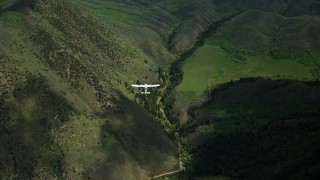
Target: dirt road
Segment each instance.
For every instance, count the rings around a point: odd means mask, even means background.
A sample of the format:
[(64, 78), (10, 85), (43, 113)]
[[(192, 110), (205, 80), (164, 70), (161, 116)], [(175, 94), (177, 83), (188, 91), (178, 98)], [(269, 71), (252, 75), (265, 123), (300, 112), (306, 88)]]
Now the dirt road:
[(149, 180), (155, 179), (158, 178), (165, 176), (171, 175), (177, 173), (184, 171), (186, 169), (183, 166), (181, 151), (182, 151), (182, 146), (180, 142), (179, 141), (179, 134), (176, 134), (176, 137), (179, 143), (179, 169), (174, 171), (164, 172), (160, 174), (156, 175), (155, 175), (149, 178)]

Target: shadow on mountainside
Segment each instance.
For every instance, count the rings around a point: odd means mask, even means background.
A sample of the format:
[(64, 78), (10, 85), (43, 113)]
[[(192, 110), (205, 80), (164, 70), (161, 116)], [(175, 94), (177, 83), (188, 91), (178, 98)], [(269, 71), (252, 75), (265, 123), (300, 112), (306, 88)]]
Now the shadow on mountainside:
[(58, 177), (62, 177), (62, 169), (63, 153), (54, 143), (55, 129), (65, 122), (73, 112), (72, 108), (66, 102), (62, 96), (58, 95), (50, 89), (43, 78), (30, 75), (25, 83), (17, 86), (12, 94), (7, 93), (0, 96), (0, 177), (6, 177), (22, 179), (31, 179), (35, 177), (43, 178)]
[[(103, 148), (105, 148), (109, 151), (111, 151), (112, 156), (97, 169), (99, 176), (106, 177), (113, 179), (126, 179), (126, 176), (119, 177), (122, 171), (121, 169), (126, 163), (135, 162), (132, 164), (132, 172), (138, 175), (144, 174), (143, 179), (162, 172), (177, 169), (179, 166), (177, 158), (178, 150), (177, 146), (167, 137), (164, 130), (154, 118), (142, 108), (119, 93), (121, 104), (121, 113), (111, 116), (111, 118), (106, 115), (104, 123), (101, 128), (101, 133), (100, 137)], [(110, 147), (107, 134), (111, 134), (116, 139), (117, 143), (115, 143), (113, 147)], [(111, 163), (118, 164), (112, 167)]]
[(223, 85), (212, 92), (212, 99), (189, 114), (193, 117), (185, 128), (183, 133), (190, 138), (190, 142), (194, 145), (192, 167), (195, 176), (227, 176), (232, 178), (247, 179), (283, 179), (287, 178), (292, 179), (296, 179), (307, 178), (311, 179), (319, 177), (319, 162), (320, 158), (319, 154), (320, 148), (319, 144), (320, 120), (320, 90), (319, 81), (311, 82), (302, 82), (286, 80), (279, 80), (275, 81), (266, 79), (249, 78), (240, 80), (240, 82), (233, 82)]

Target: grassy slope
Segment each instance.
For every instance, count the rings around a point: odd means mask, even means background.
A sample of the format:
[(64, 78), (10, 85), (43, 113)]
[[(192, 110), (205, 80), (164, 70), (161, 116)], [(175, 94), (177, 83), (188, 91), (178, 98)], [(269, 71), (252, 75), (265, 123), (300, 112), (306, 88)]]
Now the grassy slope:
[(238, 83), (228, 84), (213, 92), (211, 101), (194, 111), (190, 112), (192, 119), (183, 131), (190, 143), (194, 146), (192, 166), (194, 175), (199, 176), (227, 176), (232, 178), (259, 179), (263, 178), (280, 179), (287, 178), (291, 179), (310, 178), (315, 178), (319, 176), (319, 158), (318, 152), (320, 147), (318, 143), (319, 137), (319, 113), (320, 103), (319, 85), (309, 85), (299, 82), (260, 80), (251, 80)]
[(89, 1), (79, 0), (80, 4), (91, 13), (98, 17), (98, 18), (108, 26), (112, 25), (115, 30), (122, 33), (127, 38), (136, 46), (143, 51), (153, 59), (151, 60), (163, 66), (170, 62), (175, 58), (167, 50), (164, 46), (164, 37), (176, 21), (176, 17), (161, 9), (152, 6), (140, 4), (139, 5), (135, 4), (134, 5), (123, 2), (95, 1)]
[(166, 170), (175, 169), (177, 165), (176, 146), (168, 138), (155, 119), (128, 99), (132, 97), (125, 87), (123, 82), (133, 82), (148, 75), (149, 80), (156, 80), (156, 75), (148, 70), (153, 63), (149, 57), (126, 41), (123, 36), (100, 24), (94, 18), (87, 15), (84, 11), (65, 1), (49, 1), (44, 4), (38, 1), (32, 11), (24, 12), (7, 11), (1, 14), (0, 20), (1, 26), (0, 33), (2, 41), (0, 48), (1, 70), (1, 132), (1, 164), (0, 177), (9, 178), (41, 178), (68, 177), (72, 179), (77, 178), (100, 178), (119, 179), (119, 173), (122, 179), (146, 179), (151, 175)]
[[(320, 13), (319, 9), (320, 3), (316, 0), (297, 1), (291, 0), (290, 1), (284, 0), (275, 1), (255, 0), (247, 0), (243, 1), (231, 0), (226, 1), (220, 0), (203, 0), (199, 1), (183, 1), (183, 3), (178, 10), (172, 11), (178, 18), (183, 20), (181, 26), (178, 28), (176, 36), (173, 39), (173, 52), (180, 52), (184, 49), (188, 48), (194, 44), (197, 39), (198, 34), (202, 32), (212, 23), (217, 21), (223, 17), (254, 9), (271, 12), (282, 15), (292, 17), (292, 16), (313, 15), (319, 15)], [(172, 9), (178, 9), (176, 7), (181, 1), (177, 1), (173, 4), (171, 4)], [(159, 5), (164, 3), (168, 1), (160, 1)], [(170, 7), (170, 4), (167, 4), (167, 7)]]
[(217, 7), (217, 11), (220, 13), (226, 13), (234, 11), (245, 11), (251, 9), (256, 9), (273, 12), (277, 14), (281, 14), (286, 16), (290, 16), (313, 15), (319, 15), (319, 8), (318, 8), (320, 5), (319, 1), (315, 0), (307, 0), (303, 1), (287, 0), (270, 1), (258, 0), (246, 0), (242, 1), (232, 0), (225, 1), (221, 0), (212, 0), (212, 1)]
[[(169, 50), (175, 54), (183, 52), (183, 50), (192, 46), (197, 39), (199, 33), (203, 32), (209, 25), (225, 16), (252, 9), (259, 9), (274, 12), (281, 15), (285, 10), (288, 16), (311, 15), (319, 14), (315, 7), (319, 5), (318, 1), (310, 0), (304, 2), (302, 7), (301, 2), (281, 1), (272, 1), (272, 2), (248, 0), (244, 3), (232, 0), (227, 1), (213, 0), (189, 1), (178, 0), (173, 2), (168, 0), (148, 1), (141, 0), (137, 1), (119, 1), (121, 0), (105, 1), (100, 0), (96, 1), (78, 0), (81, 2), (85, 2), (86, 6), (90, 8), (93, 12), (101, 15), (105, 18), (114, 22), (127, 34), (129, 38), (133, 38), (137, 45), (143, 49), (147, 49), (152, 56), (157, 59), (160, 54), (167, 60), (173, 57), (160, 46), (159, 42), (163, 41), (163, 37), (168, 36), (174, 27), (179, 24), (171, 43), (172, 48)], [(140, 34), (142, 30), (145, 34)], [(157, 37), (154, 35), (161, 35)], [(144, 40), (142, 43), (141, 38)]]
[[(300, 55), (309, 51), (319, 51), (319, 44), (317, 40), (319, 37), (319, 32), (320, 21), (318, 16), (302, 16), (289, 18), (271, 13), (268, 13), (260, 11), (248, 11), (243, 13), (221, 27), (213, 37), (215, 40), (220, 38), (233, 44), (245, 50), (250, 50), (256, 52), (264, 52), (272, 48), (279, 53), (286, 53), (294, 55)], [(257, 17), (253, 19), (252, 17)]]
[(189, 58), (183, 67), (184, 71), (184, 78), (181, 84), (177, 88), (179, 98), (179, 102), (182, 105), (187, 105), (195, 101), (199, 98), (201, 99), (207, 97), (208, 89), (208, 83), (210, 83), (211, 89), (214, 89), (217, 85), (225, 83), (231, 80), (237, 80), (246, 77), (270, 77), (277, 78), (300, 79), (306, 79), (304, 80), (312, 79), (312, 75), (308, 67), (291, 60), (274, 60), (268, 55), (245, 56), (247, 60), (244, 62), (238, 62), (234, 60), (232, 55), (228, 53), (220, 47), (215, 45), (206, 44), (198, 50), (193, 57)]
[(106, 178), (109, 179), (146, 179), (150, 176), (159, 172), (176, 168), (177, 160), (175, 156), (175, 147), (161, 130), (161, 128), (151, 116), (131, 102), (122, 102), (124, 114), (118, 115), (104, 115), (104, 117), (100, 117), (84, 115), (79, 115), (75, 117), (67, 124), (58, 130), (57, 141), (61, 144), (61, 148), (65, 154), (64, 163), (65, 163), (64, 170), (69, 178), (83, 178), (90, 177), (94, 179)]
[[(320, 13), (319, 9), (320, 3), (316, 0), (297, 1), (291, 0), (290, 1), (284, 0), (275, 1), (255, 0), (247, 0), (243, 1), (231, 0), (226, 1), (220, 0), (183, 1), (182, 5), (180, 1), (175, 1), (175, 3), (169, 4), (164, 0), (157, 4), (166, 4), (165, 7), (171, 7), (173, 13), (180, 19), (182, 19), (182, 25), (178, 28), (177, 33), (173, 40), (173, 52), (180, 52), (184, 49), (188, 48), (194, 44), (197, 39), (198, 34), (202, 32), (212, 23), (217, 21), (223, 17), (238, 13), (243, 12), (254, 9), (271, 12), (282, 15), (292, 17), (292, 16), (311, 15), (319, 15)], [(179, 4), (180, 8), (176, 8)], [(170, 8), (166, 8), (169, 10), (170, 12)]]
[[(152, 50), (151, 53), (157, 53), (173, 58), (172, 55), (166, 54), (167, 49), (160, 48), (157, 44), (162, 41), (164, 46), (165, 37), (169, 35), (176, 26), (179, 25), (176, 29), (176, 34), (172, 39), (170, 51), (176, 54), (181, 53), (185, 48), (189, 48), (196, 40), (199, 33), (205, 30), (208, 25), (218, 18), (216, 13), (210, 0), (197, 1), (187, 0), (188, 1), (178, 0), (173, 2), (165, 0), (155, 1), (122, 1), (116, 0), (109, 2), (103, 1), (94, 1), (94, 4), (101, 6), (99, 7), (107, 5), (113, 9), (125, 14), (129, 14), (134, 17), (137, 21), (133, 22), (133, 21), (126, 22), (122, 20), (118, 25), (126, 30), (126, 34), (128, 34), (130, 38), (134, 38), (134, 40), (141, 48)], [(140, 39), (144, 39), (143, 44), (147, 43), (147, 45), (140, 44)], [(161, 36), (157, 38), (155, 40), (155, 33)], [(159, 49), (150, 49), (155, 46)], [(109, 13), (104, 11), (100, 14)], [(142, 30), (144, 33), (140, 34)]]
[[(208, 79), (214, 88), (214, 85), (243, 77), (253, 77), (257, 76), (272, 77), (277, 77), (295, 79), (309, 79), (313, 77), (318, 77), (319, 67), (319, 61), (317, 53), (319, 50), (318, 31), (320, 25), (318, 16), (305, 16), (289, 18), (274, 14), (260, 11), (248, 11), (237, 16), (219, 28), (206, 44), (197, 51), (193, 57), (189, 58), (184, 66), (184, 81), (177, 87), (178, 95), (183, 106), (191, 103), (195, 100), (200, 97), (206, 96), (206, 90), (208, 87)], [(246, 62), (237, 61), (233, 61), (235, 56), (245, 57)], [(214, 44), (220, 45), (224, 50), (214, 46)], [(252, 20), (253, 15), (256, 18)], [(244, 55), (250, 54), (255, 56)]]
[[(211, 95), (212, 100), (210, 104), (202, 105), (195, 114), (192, 107), (188, 114), (192, 116), (190, 124), (183, 127), (182, 131), (188, 138), (190, 145), (194, 148), (190, 151), (193, 156), (190, 162), (190, 154), (184, 155), (191, 170), (184, 174), (173, 177), (173, 179), (193, 178), (206, 179), (221, 179), (238, 178), (242, 179), (279, 178), (293, 178), (318, 177), (319, 166), (317, 162), (319, 147), (314, 145), (318, 139), (319, 121), (318, 87), (308, 86), (302, 83), (262, 81), (252, 83), (248, 85), (238, 85), (234, 88), (222, 88), (223, 95), (219, 96), (215, 93)], [(259, 11), (247, 11), (227, 22), (217, 31), (213, 38), (197, 51), (184, 66), (184, 82), (176, 90), (183, 89), (184, 93), (179, 93), (182, 103), (191, 103), (194, 97), (205, 95), (208, 81), (202, 80), (212, 76), (219, 77), (225, 82), (245, 76), (272, 76), (279, 73), (275, 78), (311, 79), (319, 77), (318, 60), (319, 43), (313, 40), (318, 38), (319, 21), (317, 16), (304, 16), (289, 18), (270, 13)], [(252, 4), (232, 1), (214, 1), (226, 5), (218, 7), (217, 12), (224, 13), (236, 10), (244, 11), (248, 9), (262, 9), (290, 16), (297, 16), (307, 14), (319, 14), (318, 10), (305, 12), (306, 4), (320, 5), (315, 1), (309, 1), (299, 7), (297, 2), (287, 7), (279, 1), (274, 1), (266, 6), (261, 6), (262, 1), (249, 1)], [(222, 61), (210, 61), (209, 57), (216, 57)], [(220, 62), (214, 67), (212, 62)], [(253, 60), (260, 63), (254, 65)], [(247, 61), (242, 61), (244, 56)], [(262, 65), (269, 68), (261, 68)], [(231, 71), (225, 71), (225, 67)], [(217, 44), (223, 47), (222, 50)], [(214, 50), (214, 45), (218, 50)], [(220, 102), (224, 100), (229, 102)]]

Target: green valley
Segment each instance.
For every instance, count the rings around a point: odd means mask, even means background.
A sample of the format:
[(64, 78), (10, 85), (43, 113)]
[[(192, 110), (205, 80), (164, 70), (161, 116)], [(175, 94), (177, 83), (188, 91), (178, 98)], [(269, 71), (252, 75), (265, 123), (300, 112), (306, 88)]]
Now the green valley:
[(291, 79), (312, 80), (313, 76), (311, 73), (310, 68), (293, 60), (288, 60), (284, 59), (280, 60), (275, 60), (269, 55), (237, 55), (230, 54), (219, 46), (208, 43), (201, 47), (193, 56), (186, 60), (186, 62), (183, 66), (184, 76), (182, 83), (177, 88), (178, 96), (178, 100), (181, 105), (187, 105), (197, 101), (201, 101), (206, 98), (210, 90), (209, 88), (213, 89), (221, 84), (228, 82), (231, 80), (237, 80), (241, 78), (252, 77), (270, 77), (276, 79)]
[[(319, 179), (319, 138), (320, 96), (319, 92), (320, 64), (320, 0), (297, 1), (293, 0), (266, 1), (258, 0), (94, 0), (0, 0), (0, 179), (108, 179), (112, 180), (161, 179)], [(141, 94), (141, 89), (133, 88), (131, 84), (160, 84), (160, 88), (149, 88), (150, 95)]]

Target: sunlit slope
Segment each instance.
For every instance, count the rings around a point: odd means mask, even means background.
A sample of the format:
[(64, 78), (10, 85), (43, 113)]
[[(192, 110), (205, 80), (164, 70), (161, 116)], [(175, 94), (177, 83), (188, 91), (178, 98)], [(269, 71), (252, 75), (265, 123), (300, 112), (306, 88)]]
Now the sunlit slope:
[(180, 20), (181, 25), (175, 28), (175, 35), (172, 39), (172, 47), (174, 51), (180, 51), (193, 45), (197, 39), (199, 33), (204, 31), (213, 23), (225, 17), (233, 16), (246, 11), (253, 10), (259, 10), (289, 17), (308, 15), (320, 15), (320, 2), (315, 0), (298, 1), (290, 0), (269, 1), (259, 0), (247, 0), (243, 1), (233, 0), (211, 0), (189, 1), (175, 1), (159, 0), (156, 4), (163, 9), (172, 13)]
[(161, 57), (169, 61), (173, 58), (169, 52), (177, 54), (190, 47), (195, 43), (200, 33), (204, 31), (213, 23), (224, 17), (233, 15), (250, 10), (254, 9), (272, 12), (276, 14), (287, 16), (316, 15), (320, 13), (317, 9), (320, 5), (318, 1), (312, 0), (302, 1), (304, 2), (287, 1), (283, 0), (270, 2), (261, 0), (247, 0), (243, 2), (232, 0), (225, 1), (217, 0), (205, 0), (195, 1), (189, 0), (185, 1), (181, 0), (172, 1), (164, 0), (151, 1), (139, 0), (127, 1), (117, 0), (107, 1), (99, 0), (95, 1), (83, 0), (77, 0), (80, 4), (91, 12), (99, 16), (109, 24), (116, 25), (117, 30), (124, 32), (130, 38), (141, 48), (146, 50), (153, 58), (159, 61)]
[(244, 50), (255, 52), (264, 52), (271, 49), (276, 53), (280, 54), (301, 55), (310, 51), (319, 51), (320, 46), (319, 42), (320, 34), (319, 27), (320, 29), (320, 18), (317, 16), (306, 16), (292, 17), (290, 18), (271, 13), (268, 13), (260, 11), (248, 11), (234, 18), (222, 26), (213, 37), (213, 39), (221, 39), (241, 48)]
[(163, 58), (168, 61), (172, 60), (175, 57), (170, 54), (170, 52), (177, 53), (182, 52), (185, 48), (189, 48), (197, 39), (198, 34), (206, 29), (212, 22), (218, 18), (210, 1), (184, 1), (180, 0), (176, 1), (169, 1), (165, 0), (157, 1), (104, 1), (100, 0), (96, 1), (79, 0), (80, 4), (91, 12), (95, 14), (108, 23), (112, 23), (119, 31), (123, 31), (135, 44), (148, 53), (156, 60)]
[(274, 13), (286, 16), (290, 16), (313, 15), (319, 15), (320, 11), (319, 10), (320, 5), (319, 1), (315, 0), (306, 0), (302, 1), (290, 0), (264, 1), (266, 0), (245, 0), (241, 1), (233, 0), (225, 0), (227, 1), (219, 0), (212, 0), (213, 4), (215, 4), (218, 12), (223, 14), (238, 11), (242, 12), (248, 10), (258, 9), (260, 10), (274, 12)]
[(1, 39), (0, 50), (1, 69), (0, 74), (0, 135), (0, 178), (34, 179), (57, 178), (84, 179), (90, 178), (97, 179), (146, 179), (150, 176), (168, 170), (174, 170), (178, 166), (176, 145), (167, 137), (163, 129), (154, 118), (132, 101), (133, 94), (127, 90), (125, 84), (145, 79), (152, 82), (157, 80), (156, 70), (157, 66), (151, 58), (132, 44), (125, 36), (97, 20), (83, 9), (67, 1), (36, 1), (31, 5), (15, 11), (6, 10), (0, 14), (0, 35)]
[(165, 42), (164, 38), (167, 33), (176, 22), (176, 18), (169, 13), (161, 9), (149, 6), (145, 4), (132, 4), (123, 2), (99, 1), (91, 1), (79, 0), (79, 4), (90, 13), (98, 18), (99, 18), (100, 22), (104, 23), (108, 26), (112, 27), (115, 31), (120, 32), (128, 39), (137, 47), (143, 51), (151, 57), (153, 61), (163, 66), (172, 61), (175, 58), (168, 51), (164, 46)]
[[(65, 2), (52, 2), (48, 3), (39, 2), (35, 6), (33, 16), (35, 22), (29, 21), (35, 27), (35, 33), (32, 37), (32, 41), (41, 47), (42, 54), (44, 54), (50, 66), (69, 79), (79, 81), (78, 77), (72, 77), (72, 75), (77, 76), (82, 76), (86, 79), (96, 76), (99, 77), (90, 81), (101, 81), (108, 82), (105, 86), (113, 87), (121, 85), (122, 83), (114, 81), (122, 79), (133, 80), (140, 79), (142, 77), (149, 77), (149, 80), (156, 79), (156, 67), (150, 68), (155, 63), (139, 49), (136, 47), (122, 35), (110, 27), (98, 22), (94, 17), (82, 13), (81, 9), (76, 7), (76, 5)], [(86, 71), (86, 68), (93, 68), (95, 72)], [(62, 12), (61, 8), (67, 9)], [(66, 45), (68, 49), (64, 48)], [(77, 16), (75, 13), (78, 11)], [(125, 78), (126, 76), (131, 78)]]
[(306, 16), (290, 17), (290, 18), (260, 11), (248, 11), (234, 18), (230, 21), (224, 24), (211, 39), (215, 40), (225, 49), (230, 53), (251, 54), (261, 54), (266, 53), (271, 55), (275, 59), (281, 60), (282, 59), (294, 59), (310, 67), (314, 76), (318, 78), (320, 77), (320, 62), (319, 58), (320, 44), (320, 21), (319, 16)]
[(181, 84), (178, 85), (177, 90), (179, 101), (183, 106), (207, 98), (209, 90), (215, 88), (220, 84), (233, 80), (237, 80), (246, 77), (269, 77), (274, 78), (297, 79), (301, 79), (308, 80), (313, 78), (312, 74), (310, 70), (306, 65), (300, 64), (292, 60), (274, 60), (270, 55), (243, 56), (244, 61), (239, 60), (233, 55), (227, 52), (219, 46), (206, 44), (197, 51), (193, 57), (189, 58), (183, 66), (184, 74), (184, 78)]
[(259, 11), (249, 11), (235, 17), (221, 26), (214, 35), (209, 38), (205, 45), (199, 48), (192, 57), (188, 58), (183, 66), (184, 78), (182, 82), (177, 88), (180, 104), (185, 105), (195, 101), (200, 100), (207, 96), (208, 90), (215, 88), (218, 84), (245, 77), (269, 77), (276, 78), (308, 80), (319, 77), (319, 65), (320, 63), (318, 54), (320, 45), (318, 39), (320, 38), (319, 34), (320, 22), (318, 16), (303, 16), (290, 18), (270, 13)]

